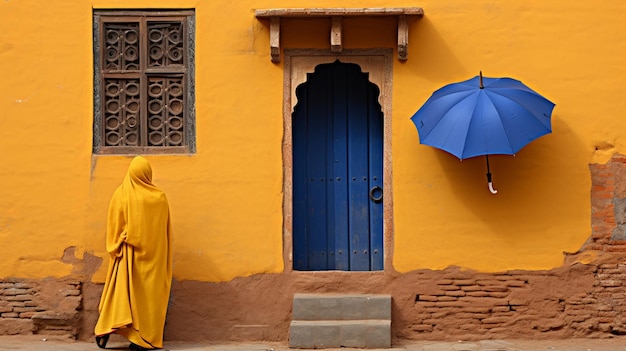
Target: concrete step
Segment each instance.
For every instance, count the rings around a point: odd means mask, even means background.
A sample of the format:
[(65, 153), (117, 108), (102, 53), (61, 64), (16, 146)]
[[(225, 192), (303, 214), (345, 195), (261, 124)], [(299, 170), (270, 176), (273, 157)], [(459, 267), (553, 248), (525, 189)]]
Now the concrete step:
[(331, 294), (294, 294), (292, 320), (353, 320), (376, 319), (391, 319), (391, 295), (365, 294), (353, 294), (349, 295)]
[(289, 347), (294, 348), (319, 349), (324, 348), (339, 348), (343, 347), (360, 348), (387, 348), (391, 347), (391, 335), (390, 331), (391, 325), (391, 320), (329, 320), (325, 321), (292, 321), (290, 327)]
[(306, 348), (310, 349), (350, 347), (355, 348), (391, 348), (391, 295), (359, 294), (344, 295), (332, 294), (295, 294), (293, 302), (293, 319), (290, 325), (289, 347), (294, 348)]

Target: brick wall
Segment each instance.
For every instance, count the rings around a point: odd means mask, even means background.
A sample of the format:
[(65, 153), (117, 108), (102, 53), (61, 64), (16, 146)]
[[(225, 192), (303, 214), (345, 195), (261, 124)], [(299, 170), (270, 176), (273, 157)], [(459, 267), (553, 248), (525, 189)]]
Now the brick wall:
[(626, 262), (589, 264), (575, 263), (569, 266), (547, 271), (513, 271), (491, 274), (468, 271), (452, 268), (442, 271), (424, 271), (418, 279), (412, 311), (405, 313), (407, 320), (399, 322), (403, 325), (398, 336), (414, 339), (459, 339), (468, 340), (490, 338), (514, 338), (518, 337), (535, 338), (596, 337), (609, 337), (626, 333), (626, 297)]
[(589, 166), (592, 180), (591, 199), (592, 221), (592, 234), (588, 241), (583, 248), (585, 250), (595, 250), (611, 252), (626, 252), (626, 155), (614, 155), (610, 161), (605, 164), (593, 164)]
[(81, 282), (71, 280), (59, 280), (53, 279), (35, 280), (13, 279), (0, 279), (0, 335), (29, 334), (63, 335), (74, 338), (78, 335), (82, 302)]

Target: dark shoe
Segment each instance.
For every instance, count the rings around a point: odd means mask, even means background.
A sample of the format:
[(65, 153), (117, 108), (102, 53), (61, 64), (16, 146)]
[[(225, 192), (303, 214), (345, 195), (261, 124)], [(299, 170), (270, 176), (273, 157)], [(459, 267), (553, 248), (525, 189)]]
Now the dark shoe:
[(97, 346), (100, 348), (104, 349), (109, 339), (110, 334), (106, 334), (104, 335), (95, 337)]
[(129, 344), (129, 349), (132, 351), (147, 351), (150, 349), (145, 348), (131, 342), (130, 346)]

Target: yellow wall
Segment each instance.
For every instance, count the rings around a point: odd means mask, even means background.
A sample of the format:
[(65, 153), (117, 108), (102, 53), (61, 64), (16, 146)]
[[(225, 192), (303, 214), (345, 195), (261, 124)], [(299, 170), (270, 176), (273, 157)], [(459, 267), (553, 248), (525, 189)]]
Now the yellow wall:
[[(402, 272), (422, 268), (439, 269), (454, 265), (486, 271), (509, 269), (545, 269), (561, 265), (564, 252), (576, 251), (590, 234), (589, 163), (604, 162), (615, 152), (625, 153), (625, 133), (626, 35), (623, 29), (626, 1), (608, 0), (596, 5), (565, 0), (539, 2), (475, 0), (439, 1), (331, 1), (181, 1), (175, 7), (196, 9), (196, 90), (197, 154), (189, 155), (151, 156), (156, 182), (169, 196), (175, 231), (174, 275), (179, 279), (222, 281), (249, 274), (282, 272), (282, 100), (283, 66), (270, 63), (268, 26), (254, 17), (254, 9), (284, 7), (424, 7), (425, 18), (410, 21), (409, 58), (405, 64), (394, 59), (392, 140), (394, 268)], [(93, 104), (92, 8), (171, 8), (172, 1), (158, 0), (117, 1), (37, 0), (6, 0), (0, 2), (0, 258), (0, 277), (61, 277), (81, 271), (62, 258), (65, 249), (75, 245), (77, 260), (87, 254), (105, 258), (92, 280), (102, 282), (106, 264), (103, 237), (108, 199), (124, 175), (130, 157), (91, 155)], [(514, 156), (496, 156), (489, 158), (498, 195), (492, 196), (486, 188), (484, 157), (461, 162), (444, 152), (419, 144), (417, 132), (409, 119), (434, 90), (446, 84), (475, 76), (481, 69), (485, 76), (514, 76), (556, 103), (553, 118), (553, 133), (538, 139)], [(310, 32), (300, 43), (288, 36), (286, 46), (325, 47), (328, 33), (321, 31), (322, 38)], [(346, 38), (346, 48), (363, 47), (368, 41)], [(395, 38), (375, 38), (375, 43), (395, 47)]]

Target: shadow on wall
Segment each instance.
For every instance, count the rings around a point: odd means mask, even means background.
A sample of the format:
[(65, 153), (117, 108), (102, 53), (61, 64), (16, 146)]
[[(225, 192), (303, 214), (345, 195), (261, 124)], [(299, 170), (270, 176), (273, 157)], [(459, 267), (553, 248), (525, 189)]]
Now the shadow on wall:
[[(419, 78), (438, 84), (443, 81), (454, 81), (458, 79), (459, 75), (466, 75), (466, 66), (462, 64), (448, 44), (444, 40), (433, 23), (427, 15), (422, 18), (409, 18), (409, 40), (407, 68), (410, 61), (410, 67), (416, 67), (419, 69), (414, 72), (419, 74)], [(445, 69), (437, 69), (441, 67), (445, 67)]]
[[(556, 210), (568, 211), (567, 205), (582, 198), (588, 198), (589, 189), (570, 179), (584, 179), (588, 177), (587, 168), (587, 154), (583, 152), (585, 146), (556, 114), (553, 118), (553, 133), (544, 136), (530, 143), (514, 156), (504, 155), (490, 155), (489, 160), (494, 186), (498, 191), (498, 195), (492, 195), (488, 190), (486, 174), (486, 159), (482, 156), (459, 161), (455, 156), (433, 148), (439, 162), (435, 167), (441, 167), (454, 196), (483, 223), (489, 225), (494, 233), (506, 233), (517, 223), (533, 224), (539, 230), (552, 227)], [(565, 213), (572, 218), (588, 218), (589, 214), (586, 208), (571, 208), (576, 213)]]

